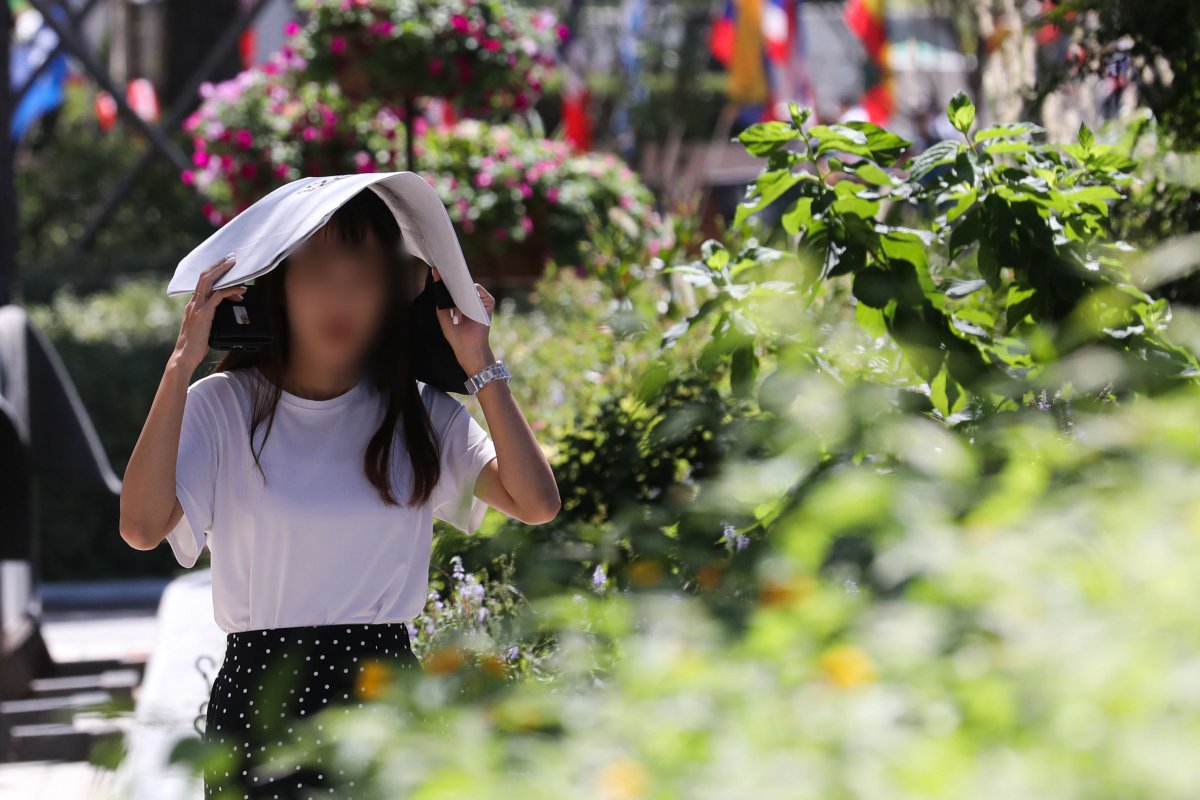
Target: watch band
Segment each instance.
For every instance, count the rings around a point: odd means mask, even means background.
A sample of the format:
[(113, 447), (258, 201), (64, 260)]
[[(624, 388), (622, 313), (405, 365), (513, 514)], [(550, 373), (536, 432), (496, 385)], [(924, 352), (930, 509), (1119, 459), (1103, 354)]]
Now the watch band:
[(481, 389), (488, 384), (498, 380), (511, 381), (511, 374), (503, 361), (497, 360), (468, 378), (465, 385), (468, 394), (474, 395)]

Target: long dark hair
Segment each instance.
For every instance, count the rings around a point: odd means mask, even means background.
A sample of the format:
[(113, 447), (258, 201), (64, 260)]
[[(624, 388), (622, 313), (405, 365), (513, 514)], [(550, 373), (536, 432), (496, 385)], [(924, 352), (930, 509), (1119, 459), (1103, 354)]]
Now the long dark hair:
[[(369, 442), (364, 455), (363, 470), (386, 504), (399, 505), (391, 486), (392, 450), (398, 427), (402, 425), (404, 440), (413, 471), (410, 502), (416, 506), (427, 502), (439, 478), (440, 466), (436, 437), (412, 370), (411, 282), (406, 280), (405, 270), (413, 269), (413, 261), (404, 250), (398, 224), (385, 203), (369, 188), (361, 191), (340, 207), (326, 224), (324, 235), (336, 236), (341, 242), (361, 248), (369, 231), (373, 231), (386, 253), (390, 302), (382, 328), (367, 355), (367, 369), (376, 388), (387, 395), (387, 409), (382, 423)], [(270, 432), (281, 393), (283, 371), (289, 356), (290, 339), (284, 288), (288, 259), (284, 259), (275, 269), (255, 279), (267, 310), (274, 341), (259, 351), (230, 351), (215, 365), (214, 372), (257, 368), (269, 381), (254, 381), (254, 397), (250, 433), (251, 448), (260, 473), (266, 478), (259, 457)], [(255, 431), (265, 423), (265, 431), (257, 451), (254, 447)]]

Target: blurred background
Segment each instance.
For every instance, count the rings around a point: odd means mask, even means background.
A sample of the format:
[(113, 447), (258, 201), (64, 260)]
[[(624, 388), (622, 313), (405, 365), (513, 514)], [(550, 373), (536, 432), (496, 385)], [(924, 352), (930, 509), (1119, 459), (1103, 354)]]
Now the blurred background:
[[(1196, 345), (1200, 10), (1191, 0), (555, 0), (5, 0), (0, 192), (0, 666), (0, 797), (186, 797), (191, 725), (220, 655), (202, 564), (185, 577), (168, 550), (134, 551), (117, 534), (119, 480), (174, 342), (185, 299), (165, 297), (176, 263), (224, 222), (279, 185), (309, 175), (416, 170), (443, 196), (475, 277), (500, 298), (493, 346), (519, 376), (513, 387), (558, 472), (565, 508), (556, 522), (531, 531), (492, 512), (478, 538), (439, 528), (429, 609), (411, 624), (438, 700), (383, 699), (421, 714), (422, 723), (370, 739), (363, 774), (380, 796), (678, 797), (1195, 796), (1200, 694), (1191, 567), (1198, 567)], [(452, 739), (468, 730), (486, 754), (471, 763)]]

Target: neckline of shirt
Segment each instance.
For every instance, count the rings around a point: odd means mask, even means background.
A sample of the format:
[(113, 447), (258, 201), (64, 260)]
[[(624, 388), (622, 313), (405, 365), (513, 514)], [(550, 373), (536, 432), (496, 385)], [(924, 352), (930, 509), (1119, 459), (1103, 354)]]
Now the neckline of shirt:
[[(281, 388), (280, 393), (280, 401), (295, 407), (316, 410), (325, 410), (339, 407), (354, 400), (365, 392), (369, 385), (368, 374), (364, 371), (355, 385), (341, 394), (331, 398), (321, 399), (314, 399), (301, 397)], [(258, 378), (264, 381), (268, 380), (258, 369), (254, 368)]]

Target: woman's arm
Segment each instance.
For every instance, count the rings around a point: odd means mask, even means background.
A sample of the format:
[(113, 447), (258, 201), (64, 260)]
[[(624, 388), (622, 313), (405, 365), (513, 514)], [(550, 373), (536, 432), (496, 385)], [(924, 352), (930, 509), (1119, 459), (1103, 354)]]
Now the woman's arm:
[(168, 361), (145, 423), (134, 448), (124, 475), (120, 500), (120, 532), (123, 539), (135, 549), (148, 550), (156, 548), (183, 516), (183, 510), (176, 496), (176, 464), (185, 404), (190, 378), (208, 353), (208, 338), (216, 306), (226, 297), (240, 297), (245, 290), (243, 285), (213, 291), (212, 286), (218, 278), (234, 265), (234, 258), (228, 257), (203, 271), (193, 295), (186, 306), (177, 343)]
[[(528, 524), (541, 524), (553, 520), (560, 508), (560, 497), (552, 470), (506, 381), (495, 381), (481, 388), (476, 395), (487, 421), (490, 434), (498, 456), (483, 467), (475, 483), (474, 494), (505, 514)], [(461, 366), (470, 376), (495, 361), (488, 339), (489, 327), (469, 319), (455, 309), (438, 309), (439, 323)], [(480, 284), (475, 284), (485, 307), (491, 314), (495, 300)], [(451, 310), (458, 314), (459, 322), (456, 326), (451, 320)], [(434, 278), (440, 280), (435, 268)]]

